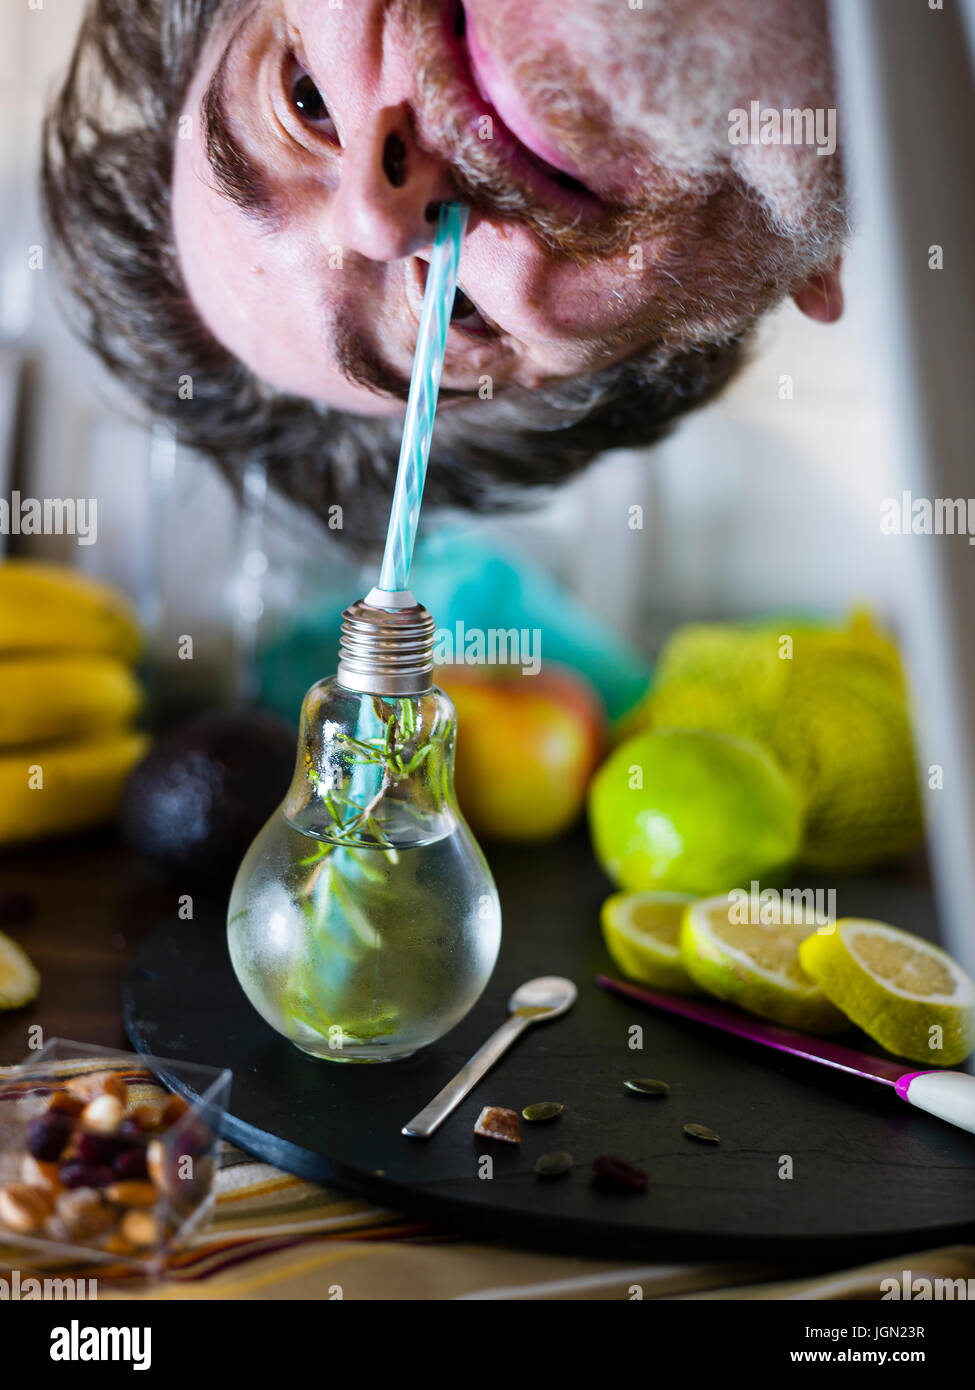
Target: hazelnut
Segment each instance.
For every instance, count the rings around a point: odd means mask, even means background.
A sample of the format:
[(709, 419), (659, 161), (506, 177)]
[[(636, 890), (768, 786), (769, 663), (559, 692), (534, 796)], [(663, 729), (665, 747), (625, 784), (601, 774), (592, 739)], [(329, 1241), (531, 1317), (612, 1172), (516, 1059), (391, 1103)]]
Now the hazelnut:
[(89, 1101), (81, 1113), (81, 1123), (87, 1128), (101, 1134), (112, 1134), (118, 1129), (124, 1117), (124, 1108), (118, 1097), (105, 1093)]

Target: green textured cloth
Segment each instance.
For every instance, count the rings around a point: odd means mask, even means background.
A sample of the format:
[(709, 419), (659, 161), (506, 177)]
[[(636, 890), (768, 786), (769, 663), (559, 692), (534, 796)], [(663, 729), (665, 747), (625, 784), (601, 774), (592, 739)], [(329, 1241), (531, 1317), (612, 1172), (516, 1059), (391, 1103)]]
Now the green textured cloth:
[[(629, 709), (646, 691), (651, 674), (649, 664), (573, 598), (540, 567), (526, 558), (500, 551), (463, 529), (438, 532), (419, 544), (411, 575), (411, 589), (433, 614), (439, 628), (454, 631), (461, 622), (467, 631), (516, 628), (539, 632), (538, 644), (543, 662), (560, 662), (585, 674), (599, 692), (612, 719)], [(335, 671), (342, 609), (361, 595), (333, 590), (321, 592), (318, 599), (264, 645), (260, 661), (261, 703), (290, 719), (295, 719), (302, 697), (312, 683)]]

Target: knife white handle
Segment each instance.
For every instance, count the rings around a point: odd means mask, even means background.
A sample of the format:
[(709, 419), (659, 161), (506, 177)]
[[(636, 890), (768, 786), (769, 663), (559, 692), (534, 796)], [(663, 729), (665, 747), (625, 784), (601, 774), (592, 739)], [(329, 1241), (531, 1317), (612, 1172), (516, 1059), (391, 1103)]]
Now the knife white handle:
[(896, 1083), (897, 1094), (909, 1103), (967, 1131), (975, 1133), (975, 1076), (959, 1072), (938, 1070), (904, 1074)]

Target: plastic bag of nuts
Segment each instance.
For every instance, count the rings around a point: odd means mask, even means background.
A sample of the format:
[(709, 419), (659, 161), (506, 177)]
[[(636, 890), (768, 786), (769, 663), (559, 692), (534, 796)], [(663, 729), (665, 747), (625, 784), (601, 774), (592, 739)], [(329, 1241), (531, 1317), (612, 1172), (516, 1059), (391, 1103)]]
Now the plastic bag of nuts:
[[(131, 1258), (140, 1263), (158, 1258), (189, 1221), (195, 1225), (211, 1204), (216, 1142), (211, 1110), (191, 1106), (180, 1096), (165, 1090), (140, 1058), (126, 1066), (123, 1055), (118, 1065), (87, 1067), (71, 1075), (47, 1074), (31, 1063), (31, 1076), (0, 1086), (0, 1236), (23, 1242), (52, 1241), (60, 1246), (81, 1247), (103, 1258)], [(10, 1124), (10, 1099), (16, 1100), (19, 1124)]]

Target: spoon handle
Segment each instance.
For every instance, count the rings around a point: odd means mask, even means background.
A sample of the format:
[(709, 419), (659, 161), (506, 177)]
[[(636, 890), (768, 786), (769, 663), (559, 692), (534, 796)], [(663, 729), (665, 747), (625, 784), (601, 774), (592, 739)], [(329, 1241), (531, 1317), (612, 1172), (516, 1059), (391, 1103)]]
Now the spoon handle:
[(514, 1012), (466, 1063), (456, 1075), (401, 1131), (406, 1137), (429, 1138), (446, 1117), (450, 1114), (528, 1025), (533, 1019)]

